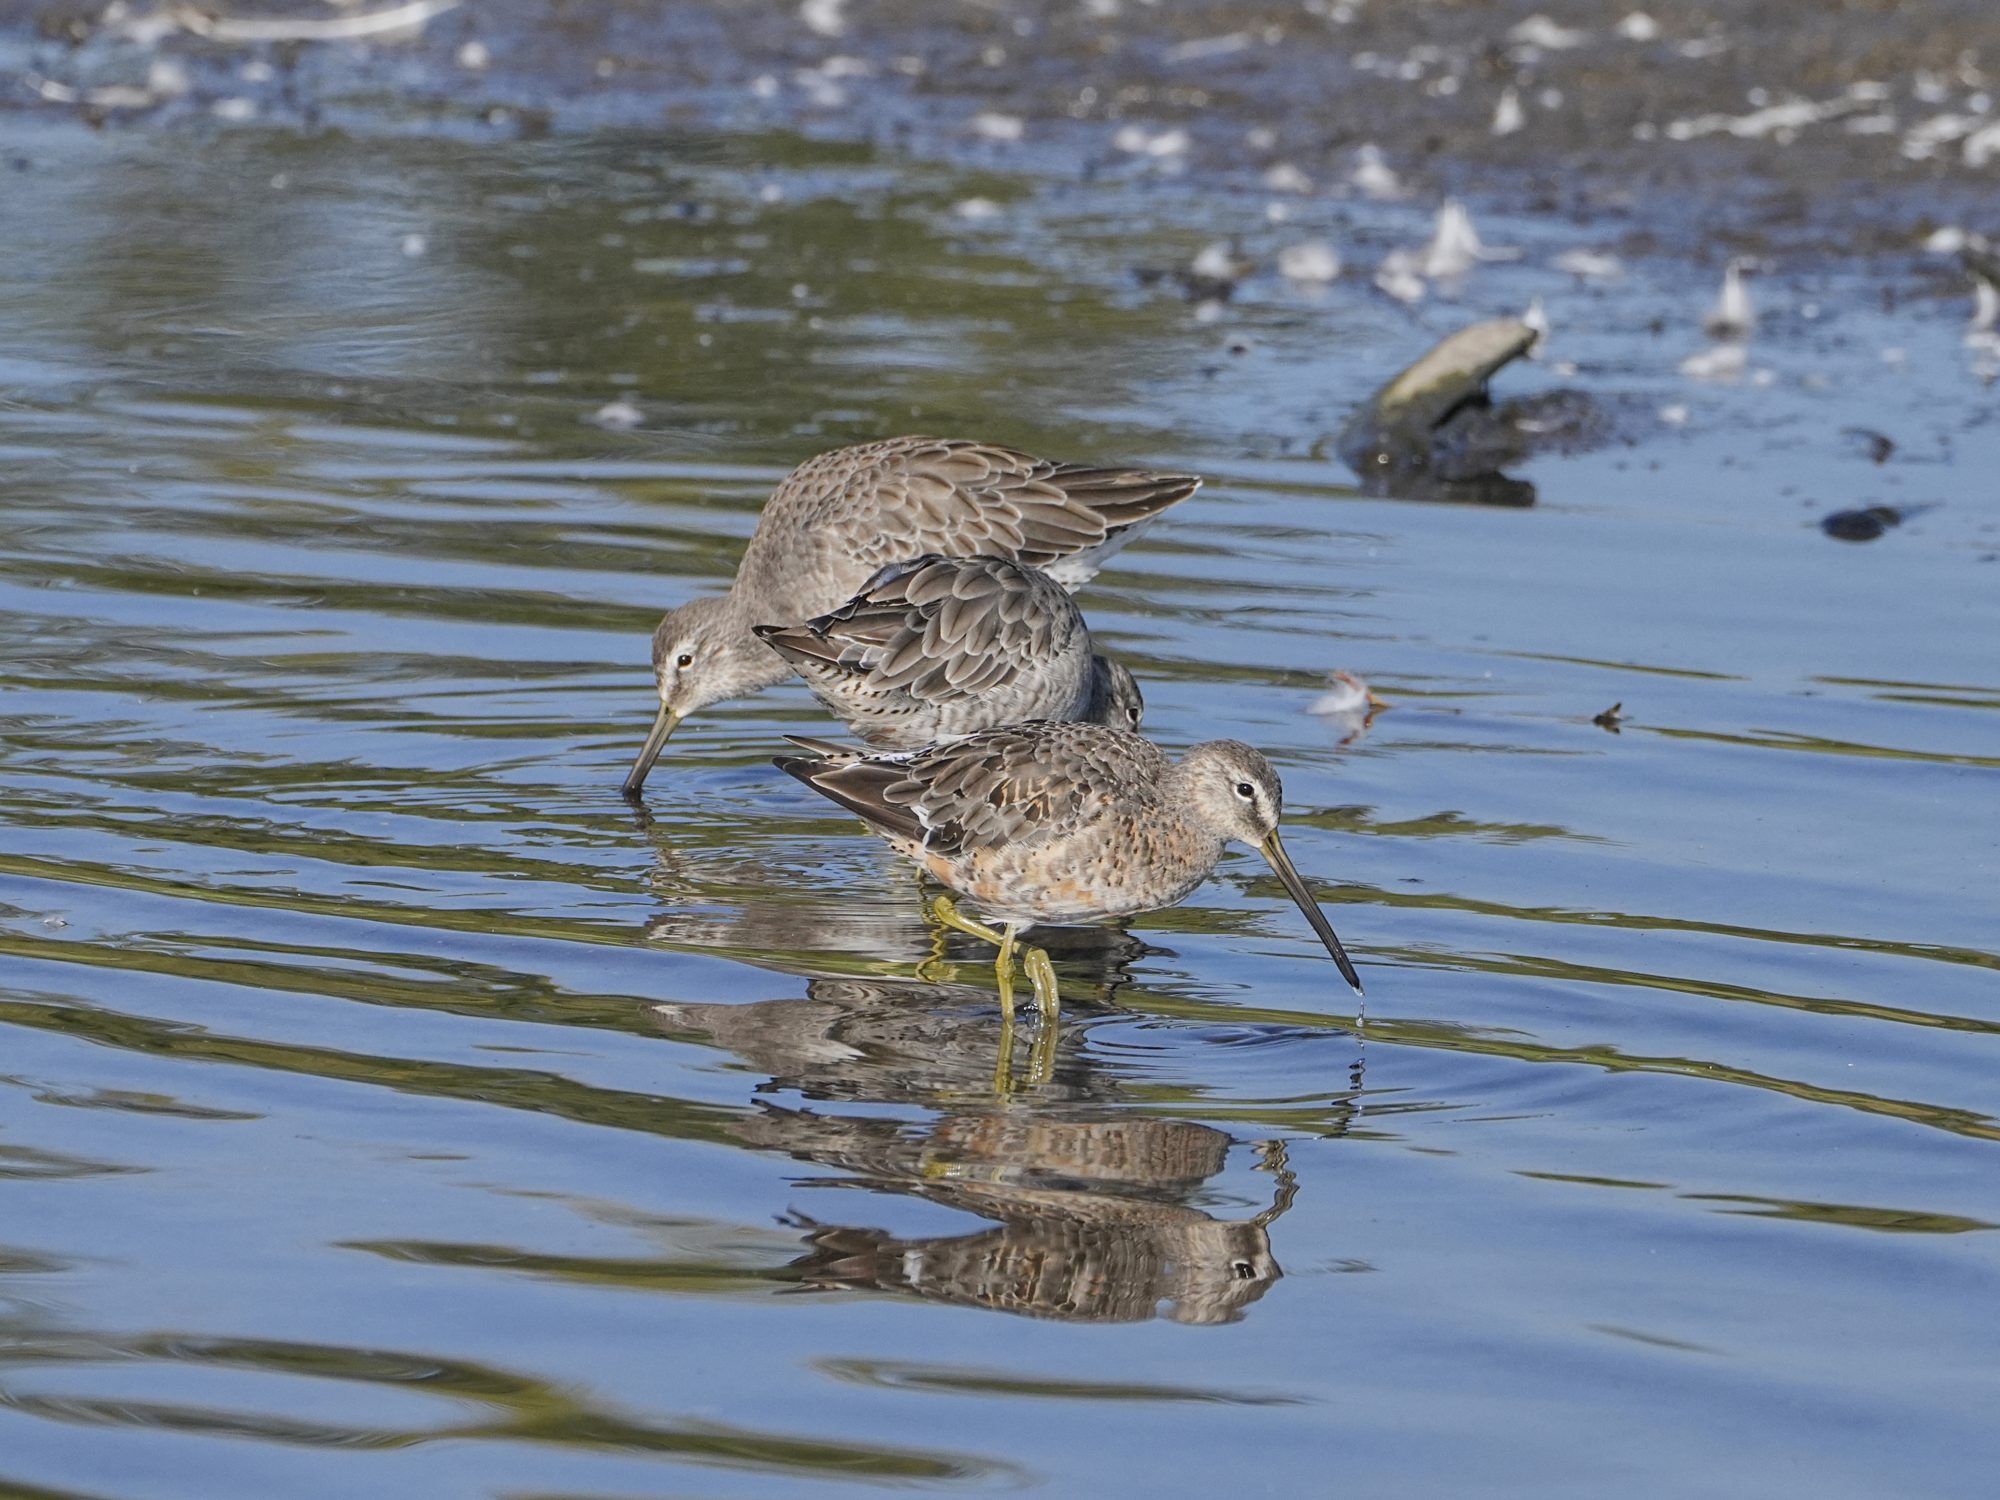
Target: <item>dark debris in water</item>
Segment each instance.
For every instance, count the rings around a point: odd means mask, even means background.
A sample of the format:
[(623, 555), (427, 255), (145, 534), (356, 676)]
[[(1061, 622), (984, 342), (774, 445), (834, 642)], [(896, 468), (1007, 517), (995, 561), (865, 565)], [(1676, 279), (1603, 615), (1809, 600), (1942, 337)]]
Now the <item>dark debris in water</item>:
[(1923, 506), (1897, 508), (1882, 504), (1836, 512), (1822, 519), (1819, 526), (1830, 538), (1850, 542), (1863, 542), (1875, 540), (1913, 516), (1933, 507)]
[(1884, 433), (1864, 427), (1851, 426), (1842, 429), (1842, 435), (1852, 440), (1869, 460), (1878, 465), (1885, 463), (1895, 453), (1897, 445), (1893, 439)]
[(1405, 498), (1452, 499), (1513, 506), (1533, 505), (1534, 486), (1505, 474), (1505, 468), (1540, 453), (1577, 453), (1599, 445), (1611, 435), (1611, 420), (1599, 402), (1581, 390), (1559, 389), (1495, 402), (1487, 386), (1495, 374), (1534, 348), (1538, 330), (1523, 320), (1501, 319), (1472, 324), (1447, 336), (1384, 385), (1348, 419), (1337, 437), (1338, 452), (1361, 479), (1364, 491)]

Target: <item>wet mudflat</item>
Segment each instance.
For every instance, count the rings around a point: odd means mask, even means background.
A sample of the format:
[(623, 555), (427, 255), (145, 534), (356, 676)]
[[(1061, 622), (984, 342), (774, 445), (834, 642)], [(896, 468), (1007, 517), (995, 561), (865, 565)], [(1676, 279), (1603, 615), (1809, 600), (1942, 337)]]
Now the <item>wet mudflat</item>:
[[(415, 121), (362, 99), (339, 132), (302, 124), (252, 79), (263, 122), (199, 112), (100, 130), (54, 106), (5, 115), (0, 316), (0, 1490), (129, 1500), (226, 1495), (758, 1496), (1015, 1488), (1057, 1494), (1983, 1495), (1994, 1457), (1993, 1229), (2000, 1224), (2000, 799), (2000, 433), (1963, 291), (1902, 219), (1903, 257), (1800, 255), (1754, 277), (1760, 322), (1738, 370), (1684, 375), (1721, 270), (1666, 212), (1618, 230), (1615, 276), (1558, 269), (1592, 226), (1474, 201), (1488, 244), (1519, 249), (1406, 306), (1370, 284), (1383, 253), (1428, 237), (1437, 196), (1303, 193), (1149, 165), (1083, 177), (1026, 149), (927, 151), (738, 119), (590, 122), (581, 85), (545, 137), (478, 117)], [(999, 1025), (986, 955), (925, 926), (910, 874), (857, 826), (767, 765), (782, 733), (827, 730), (798, 686), (715, 709), (683, 727), (637, 815), (616, 789), (651, 713), (644, 635), (663, 606), (722, 585), (772, 483), (822, 447), (921, 429), (1206, 473), (1209, 485), (1085, 592), (1092, 624), (1146, 684), (1150, 733), (1170, 746), (1230, 733), (1266, 749), (1286, 779), (1288, 843), (1362, 965), (1366, 1020), (1261, 861), (1241, 852), (1187, 905), (1117, 929), (1051, 935), (1069, 1010), (1057, 1048), (994, 1078)], [(1611, 416), (1602, 447), (1519, 465), (1532, 505), (1433, 504), (1364, 495), (1334, 450), (1347, 412), (1443, 333), (1542, 299), (1553, 329), (1545, 361), (1503, 371), (1506, 392), (1587, 388)], [(1253, 271), (1206, 308), (1160, 277), (1232, 231)], [(1360, 672), (1391, 705), (1368, 723), (1311, 713), (1333, 669)], [(1285, 247), (1324, 237), (1352, 263), (1326, 286), (1275, 273)], [(1827, 535), (1824, 517), (1880, 505), (1910, 517), (1863, 544)]]

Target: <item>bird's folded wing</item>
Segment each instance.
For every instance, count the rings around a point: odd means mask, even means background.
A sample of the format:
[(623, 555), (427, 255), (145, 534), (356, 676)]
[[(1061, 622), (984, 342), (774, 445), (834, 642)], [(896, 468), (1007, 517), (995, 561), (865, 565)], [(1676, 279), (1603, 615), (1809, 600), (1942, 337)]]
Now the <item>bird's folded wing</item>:
[(945, 855), (1060, 836), (1079, 825), (1105, 785), (1090, 726), (1038, 723), (988, 731), (911, 756), (865, 758), (838, 762), (797, 757), (779, 758), (779, 767), (850, 810), (881, 832), (908, 839)]
[(758, 630), (765, 640), (796, 666), (869, 679), (878, 688), (900, 690), (923, 702), (944, 702), (983, 694), (1014, 683), (1025, 668), (1052, 666), (1060, 653), (1088, 653), (1089, 637), (1081, 616), (1063, 588), (1038, 570), (999, 557), (947, 558), (929, 556), (881, 568), (860, 593), (839, 608), (797, 627)]

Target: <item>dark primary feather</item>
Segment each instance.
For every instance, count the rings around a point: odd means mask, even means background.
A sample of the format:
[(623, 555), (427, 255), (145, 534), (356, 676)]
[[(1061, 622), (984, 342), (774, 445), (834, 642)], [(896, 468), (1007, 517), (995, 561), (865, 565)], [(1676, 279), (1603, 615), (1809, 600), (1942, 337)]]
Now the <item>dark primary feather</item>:
[(887, 800), (885, 791), (899, 779), (898, 770), (882, 762), (862, 759), (836, 761), (817, 757), (774, 757), (773, 765), (860, 817), (864, 822), (883, 832), (921, 842), (927, 831), (909, 808), (896, 806)]

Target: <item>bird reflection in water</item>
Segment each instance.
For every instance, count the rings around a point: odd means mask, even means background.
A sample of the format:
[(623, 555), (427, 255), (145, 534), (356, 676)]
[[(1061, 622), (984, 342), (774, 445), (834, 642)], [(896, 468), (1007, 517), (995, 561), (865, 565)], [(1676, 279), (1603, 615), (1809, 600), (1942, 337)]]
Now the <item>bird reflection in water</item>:
[[(880, 1007), (842, 1005), (830, 1016), (818, 998), (717, 1007), (715, 1040), (784, 1072), (781, 1060), (765, 1057), (771, 1046), (839, 1046), (808, 1040), (818, 1025), (834, 1031), (855, 1024), (856, 1009), (935, 1080), (947, 1071), (961, 1088), (1005, 1091), (1050, 1084), (1061, 1054), (1077, 1041), (1053, 1025), (1035, 1028), (1021, 1069), (1018, 1027), (995, 1008), (993, 986), (956, 982), (988, 979), (993, 973), (991, 950), (942, 926), (912, 894), (912, 884), (901, 869), (882, 869), (879, 885), (863, 876), (829, 892), (823, 879), (801, 882), (798, 872), (740, 859), (725, 869), (679, 854), (656, 833), (655, 889), (676, 903), (647, 920), (648, 940), (727, 956), (736, 961), (810, 978), (814, 996), (848, 993), (836, 982), (862, 971), (856, 984), (896, 998)], [(1107, 1004), (1140, 958), (1157, 950), (1118, 926), (1047, 929), (1043, 940), (1062, 969), (1079, 1017)], [(939, 1013), (927, 1015), (926, 996)]]
[[(1193, 1202), (1224, 1168), (1235, 1139), (1211, 1126), (1126, 1109), (1121, 1080), (1091, 1064), (1082, 1044), (1088, 1027), (1064, 1028), (1046, 1077), (1030, 1091), (995, 1092), (988, 1086), (996, 1020), (979, 991), (953, 985), (817, 978), (803, 999), (737, 1004), (680, 1003), (656, 1006), (655, 1021), (671, 1036), (726, 1047), (771, 1077), (757, 1092), (876, 1107), (859, 1116), (768, 1102), (730, 1127), (742, 1144), (837, 1170), (844, 1175), (807, 1184), (906, 1194), (989, 1221), (974, 1233), (912, 1237), (793, 1212), (808, 1249), (789, 1266), (801, 1291), (871, 1290), (1060, 1320), (1126, 1322), (1162, 1315), (1193, 1325), (1235, 1321), (1281, 1277), (1268, 1231), (1298, 1190), (1281, 1142), (1257, 1144), (1258, 1170), (1270, 1176), (1269, 1204), (1244, 1219), (1219, 1219)], [(1334, 1131), (1344, 1132), (1355, 1110), (1349, 1098)], [(879, 1109), (882, 1105), (917, 1107), (902, 1117)]]
[[(1036, 1317), (1086, 1322), (1135, 1322), (1161, 1313), (1179, 1323), (1210, 1324), (1236, 1321), (1283, 1274), (1271, 1250), (1268, 1226), (1288, 1208), (1297, 1188), (1279, 1144), (1262, 1147), (1267, 1168), (1278, 1177), (1270, 1206), (1245, 1220), (1221, 1220), (1189, 1205), (1130, 1197), (1132, 1181), (1063, 1188), (1035, 1188), (1003, 1180), (943, 1180), (901, 1189), (994, 1220), (994, 1227), (968, 1235), (901, 1238), (879, 1229), (822, 1224), (795, 1213), (811, 1250), (791, 1264), (805, 1289), (876, 1290)], [(1130, 1118), (1063, 1122), (1046, 1139), (1092, 1155), (1111, 1141), (1134, 1157), (1211, 1152), (1218, 1171), (1230, 1140), (1220, 1132), (1195, 1123)], [(958, 1164), (960, 1170), (1015, 1171), (1009, 1164), (974, 1160)], [(897, 1189), (895, 1180), (870, 1179), (868, 1185)]]

